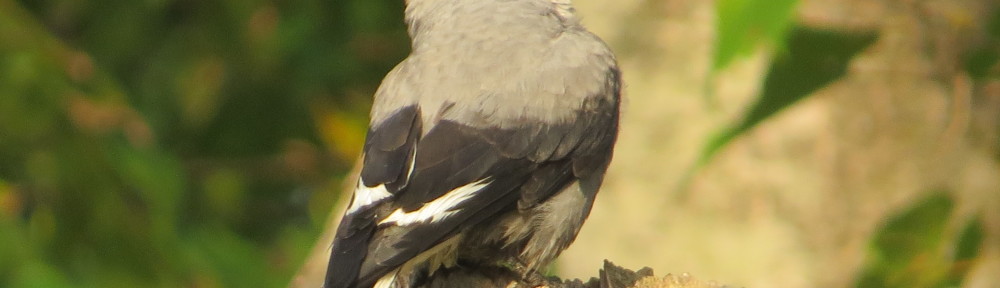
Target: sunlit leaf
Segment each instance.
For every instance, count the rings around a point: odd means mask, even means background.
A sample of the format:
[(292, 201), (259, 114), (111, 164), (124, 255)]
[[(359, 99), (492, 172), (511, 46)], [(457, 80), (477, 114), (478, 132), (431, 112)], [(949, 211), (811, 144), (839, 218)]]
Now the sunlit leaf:
[(982, 227), (978, 220), (973, 221), (964, 227), (955, 244), (955, 258), (945, 256), (945, 246), (950, 245), (947, 226), (955, 205), (950, 196), (943, 192), (939, 192), (921, 200), (905, 210), (891, 216), (876, 231), (870, 243), (868, 259), (856, 282), (856, 287), (910, 288), (929, 287), (958, 287), (968, 270), (968, 266), (956, 266), (977, 257), (982, 236)]
[(736, 138), (782, 110), (801, 100), (843, 76), (851, 59), (874, 42), (877, 38), (876, 34), (869, 32), (853, 32), (825, 30), (798, 26), (789, 35), (787, 50), (778, 53), (772, 63), (764, 82), (760, 97), (748, 110), (741, 120), (716, 135), (703, 150), (698, 166), (704, 165), (722, 148)]
[(776, 43), (781, 41), (791, 22), (798, 0), (721, 0), (716, 2), (716, 22), (717, 36), (713, 64), (715, 70), (721, 69), (727, 66), (738, 56), (750, 54), (757, 45), (764, 43)]

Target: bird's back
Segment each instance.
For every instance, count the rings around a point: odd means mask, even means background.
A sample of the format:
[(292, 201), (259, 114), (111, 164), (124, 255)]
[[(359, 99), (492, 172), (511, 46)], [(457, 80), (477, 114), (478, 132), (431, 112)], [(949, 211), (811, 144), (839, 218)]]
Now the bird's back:
[[(602, 95), (607, 89), (606, 72), (616, 66), (614, 57), (604, 42), (582, 27), (576, 17), (548, 0), (412, 0), (407, 14), (413, 46), (412, 54), (387, 75), (377, 93), (374, 106), (393, 107), (402, 103), (419, 103), (424, 114), (424, 124), (430, 124), (439, 119), (475, 120), (474, 125), (511, 127), (521, 120), (572, 121), (574, 112), (585, 99)], [(373, 109), (373, 120), (385, 118), (390, 109)], [(441, 113), (435, 113), (453, 105), (461, 106)]]
[(410, 285), (414, 274), (454, 263), (457, 257), (488, 266), (499, 260), (524, 263), (526, 271), (534, 271), (554, 259), (572, 241), (589, 212), (611, 156), (611, 150), (617, 134), (620, 79), (613, 55), (602, 41), (582, 28), (566, 5), (546, 0), (408, 0), (406, 14), (413, 45), (411, 55), (386, 76), (377, 92), (372, 110), (361, 176), (352, 203), (339, 228), (331, 256), (326, 284), (328, 288)]

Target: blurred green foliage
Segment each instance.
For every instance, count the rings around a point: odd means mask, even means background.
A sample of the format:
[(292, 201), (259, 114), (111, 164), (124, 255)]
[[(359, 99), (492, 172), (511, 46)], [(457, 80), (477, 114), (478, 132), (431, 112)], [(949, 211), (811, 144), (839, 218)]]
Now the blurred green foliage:
[(0, 0), (0, 287), (284, 287), (313, 244), (336, 197), (339, 181), (353, 162), (363, 138), (370, 96), (384, 73), (403, 57), (409, 48), (401, 18), (403, 1), (218, 1), (164, 0), (138, 1)]
[(772, 116), (845, 75), (849, 63), (855, 56), (875, 42), (877, 35), (872, 32), (833, 31), (800, 26), (790, 29), (784, 49), (778, 50), (764, 80), (759, 99), (750, 106), (746, 114), (734, 126), (725, 128), (708, 143), (700, 156), (698, 166), (706, 164), (724, 147), (738, 137)]
[[(776, 1), (728, 0), (719, 2), (717, 9), (718, 35), (712, 73), (730, 64), (739, 56), (748, 56), (751, 50), (766, 40), (779, 45), (773, 51), (773, 58), (764, 80), (762, 89), (756, 101), (751, 103), (742, 118), (722, 128), (707, 141), (696, 161), (686, 172), (680, 185), (679, 198), (686, 198), (687, 188), (696, 173), (710, 162), (726, 146), (766, 120), (845, 75), (850, 61), (878, 39), (878, 34), (870, 31), (837, 31), (788, 23), (797, 1), (791, 0)], [(769, 2), (764, 4), (755, 2)]]
[[(680, 197), (685, 197), (689, 182), (695, 173), (710, 162), (723, 148), (761, 123), (845, 75), (849, 64), (854, 57), (876, 42), (878, 36), (875, 32), (855, 31), (835, 31), (799, 26), (790, 23), (797, 0), (770, 1), (740, 0), (721, 0), (716, 5), (717, 39), (712, 71), (723, 69), (741, 56), (746, 56), (761, 44), (776, 44), (772, 52), (773, 56), (758, 99), (750, 104), (744, 116), (719, 131), (706, 143), (697, 161), (682, 181)], [(887, 219), (885, 224), (872, 237), (867, 262), (858, 275), (856, 287), (960, 287), (967, 274), (982, 255), (981, 247), (985, 228), (979, 218), (962, 222), (960, 231), (955, 233), (949, 225), (955, 222), (953, 212), (955, 204), (947, 192), (939, 192)], [(994, 68), (1000, 59), (1000, 9), (995, 10), (982, 41), (964, 55), (964, 70), (977, 82), (998, 78)]]
[[(335, 189), (358, 153), (364, 134), (370, 96), (381, 78), (409, 49), (401, 17), (403, 1), (129, 0), (85, 1), (59, 0), (0, 0), (0, 287), (280, 287), (287, 283), (318, 235), (337, 194)], [(875, 35), (791, 28), (796, 0), (724, 0), (718, 2), (718, 37), (712, 72), (721, 69), (765, 42), (776, 44), (776, 54), (758, 101), (748, 108), (748, 114), (726, 129), (704, 149), (701, 166), (725, 145), (777, 113), (840, 77), (852, 57), (874, 41)], [(940, 287), (957, 284), (977, 255), (983, 232), (978, 220), (968, 223), (952, 242), (945, 224), (954, 206), (947, 197), (937, 196), (890, 220), (872, 242), (871, 259), (859, 279), (858, 287)], [(965, 68), (975, 79), (990, 77), (1000, 52), (1000, 11), (991, 26), (992, 38), (968, 54)], [(898, 282), (905, 273), (928, 273), (928, 278), (908, 279)]]
[(996, 71), (991, 71), (991, 68), (995, 66), (1000, 59), (1000, 8), (997, 8), (992, 14), (991, 21), (986, 26), (987, 34), (984, 40), (977, 47), (973, 47), (965, 56), (965, 70), (976, 80), (982, 80), (991, 77), (1000, 77), (1000, 75), (995, 75)]
[(716, 31), (717, 36), (713, 61), (713, 70), (719, 70), (725, 68), (740, 56), (747, 56), (762, 44), (781, 46), (788, 30), (791, 26), (798, 0), (718, 0), (716, 4)]
[[(851, 60), (879, 38), (875, 31), (832, 31), (798, 25), (793, 21), (798, 0), (721, 0), (716, 3), (716, 38), (712, 73), (725, 68), (741, 57), (747, 57), (757, 48), (765, 44), (773, 45), (771, 62), (758, 99), (749, 106), (745, 115), (727, 127), (723, 128), (706, 143), (697, 161), (689, 171), (681, 185), (681, 191), (685, 191), (691, 177), (727, 145), (774, 115), (845, 75)], [(1000, 60), (1000, 7), (993, 10), (980, 41), (962, 55), (964, 72), (980, 84), (1000, 76), (994, 67)], [(996, 155), (1000, 159), (1000, 149)]]
[(932, 195), (895, 215), (891, 216), (875, 234), (870, 244), (867, 263), (859, 275), (856, 286), (861, 288), (874, 287), (890, 288), (895, 287), (905, 288), (962, 287), (962, 282), (981, 253), (980, 249), (983, 237), (983, 223), (977, 218), (965, 222), (957, 234), (948, 227), (953, 218), (954, 202), (946, 193), (940, 192)]

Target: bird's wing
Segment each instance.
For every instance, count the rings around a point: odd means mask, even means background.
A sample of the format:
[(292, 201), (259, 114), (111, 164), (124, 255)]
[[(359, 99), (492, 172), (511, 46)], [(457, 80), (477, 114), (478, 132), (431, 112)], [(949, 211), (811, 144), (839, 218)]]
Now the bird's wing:
[[(369, 286), (385, 274), (464, 229), (505, 211), (532, 206), (544, 200), (576, 179), (603, 170), (609, 161), (618, 123), (618, 98), (612, 97), (593, 97), (592, 101), (612, 103), (584, 103), (576, 118), (560, 123), (522, 121), (518, 124), (504, 127), (472, 127), (455, 120), (442, 119), (430, 127), (422, 127), (420, 111), (417, 104), (399, 109), (370, 129), (366, 141), (361, 176), (351, 204), (337, 231), (326, 280), (326, 288)], [(617, 83), (618, 71), (609, 71), (609, 82)]]

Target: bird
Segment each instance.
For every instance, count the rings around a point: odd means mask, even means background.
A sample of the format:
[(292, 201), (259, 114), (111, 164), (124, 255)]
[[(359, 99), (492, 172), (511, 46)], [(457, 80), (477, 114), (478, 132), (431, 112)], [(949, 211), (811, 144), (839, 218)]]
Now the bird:
[(416, 287), (440, 269), (468, 267), (511, 267), (525, 279), (532, 279), (574, 241), (593, 205), (609, 165), (618, 133), (622, 82), (616, 58), (604, 41), (583, 27), (570, 0), (405, 0), (404, 22), (411, 41), (410, 54), (386, 75), (374, 95), (359, 177), (350, 202), (335, 233), (323, 287), (327, 288)]

